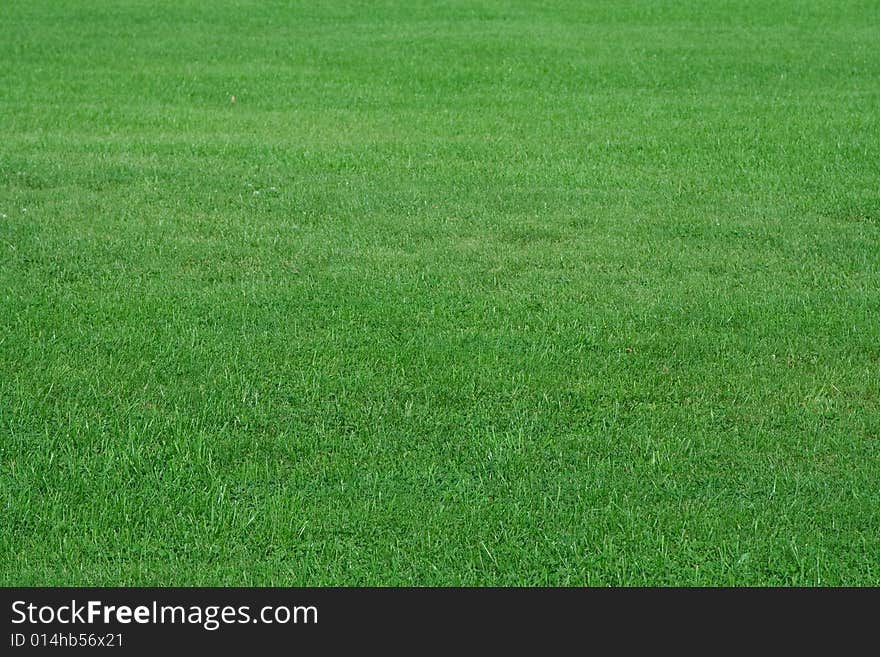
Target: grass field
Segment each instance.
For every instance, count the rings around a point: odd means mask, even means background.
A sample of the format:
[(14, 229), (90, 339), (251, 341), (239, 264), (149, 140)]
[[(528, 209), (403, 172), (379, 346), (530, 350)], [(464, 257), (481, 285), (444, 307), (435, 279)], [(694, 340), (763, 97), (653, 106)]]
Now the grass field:
[(0, 583), (7, 585), (650, 585), (880, 584), (880, 10), (876, 2), (594, 2), (122, 2), (5, 0), (0, 9)]

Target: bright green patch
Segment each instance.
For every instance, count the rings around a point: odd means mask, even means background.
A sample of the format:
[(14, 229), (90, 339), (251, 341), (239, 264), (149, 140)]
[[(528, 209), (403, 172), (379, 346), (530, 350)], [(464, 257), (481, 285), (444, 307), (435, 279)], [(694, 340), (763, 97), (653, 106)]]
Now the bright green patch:
[(875, 2), (185, 2), (19, 1), (0, 9), (0, 584), (337, 584), (880, 584), (880, 26)]

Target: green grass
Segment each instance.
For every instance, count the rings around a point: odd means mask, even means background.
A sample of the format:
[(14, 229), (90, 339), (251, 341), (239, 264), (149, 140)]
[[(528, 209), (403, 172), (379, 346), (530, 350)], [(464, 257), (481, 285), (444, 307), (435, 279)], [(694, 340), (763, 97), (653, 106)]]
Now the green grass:
[(4, 0), (0, 15), (0, 583), (8, 585), (651, 585), (880, 584), (880, 11), (875, 1), (715, 2), (121, 2)]

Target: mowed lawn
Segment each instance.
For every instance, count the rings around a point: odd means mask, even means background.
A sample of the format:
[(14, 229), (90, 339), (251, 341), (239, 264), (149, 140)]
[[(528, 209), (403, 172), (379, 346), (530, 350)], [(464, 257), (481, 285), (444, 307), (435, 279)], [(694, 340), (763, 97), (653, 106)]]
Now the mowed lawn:
[(874, 1), (298, 2), (121, 2), (6, 0), (0, 6), (0, 585), (801, 585), (880, 584), (880, 10)]

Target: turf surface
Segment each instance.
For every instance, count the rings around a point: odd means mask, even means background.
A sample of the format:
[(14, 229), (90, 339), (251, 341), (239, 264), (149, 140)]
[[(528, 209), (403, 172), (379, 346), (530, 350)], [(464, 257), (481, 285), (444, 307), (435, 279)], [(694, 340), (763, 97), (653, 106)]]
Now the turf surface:
[(879, 584), (880, 574), (880, 15), (876, 2), (119, 2), (3, 1), (0, 19), (0, 584), (283, 585)]

